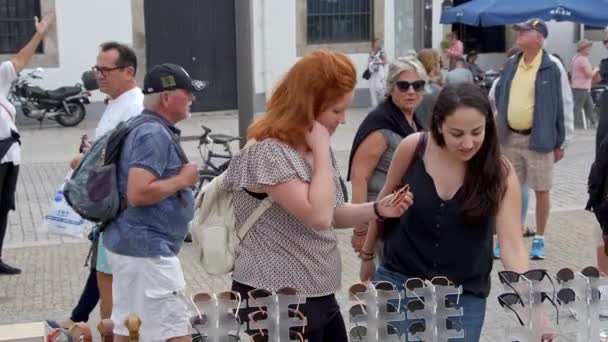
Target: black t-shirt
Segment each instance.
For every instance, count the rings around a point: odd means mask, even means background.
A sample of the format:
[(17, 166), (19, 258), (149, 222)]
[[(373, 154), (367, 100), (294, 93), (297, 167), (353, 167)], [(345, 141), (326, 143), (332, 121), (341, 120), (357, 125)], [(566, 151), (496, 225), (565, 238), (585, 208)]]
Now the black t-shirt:
[(474, 225), (466, 225), (458, 203), (459, 190), (452, 200), (444, 201), (438, 196), (433, 180), (426, 170), (423, 162), (420, 158), (416, 158), (403, 180), (404, 184), (410, 184), (415, 200), (413, 204), (397, 223), (386, 229), (384, 251), (385, 266), (390, 270), (411, 277), (430, 279), (436, 276), (445, 276), (457, 285), (462, 285), (463, 292), (486, 298), (490, 291), (490, 274), (493, 264), (493, 234), (495, 219), (489, 218), (484, 222)]

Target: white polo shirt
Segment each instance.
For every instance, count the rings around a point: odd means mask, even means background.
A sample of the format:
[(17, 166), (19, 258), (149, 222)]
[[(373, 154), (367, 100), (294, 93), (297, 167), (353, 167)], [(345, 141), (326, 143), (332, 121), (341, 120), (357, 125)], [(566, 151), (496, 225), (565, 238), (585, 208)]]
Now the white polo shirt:
[[(11, 61), (6, 61), (0, 64), (0, 140), (8, 139), (11, 135), (11, 131), (18, 131), (15, 123), (16, 109), (7, 98), (10, 91), (12, 82), (17, 79), (18, 76), (14, 67)], [(17, 166), (21, 161), (20, 150), (20, 145), (15, 142), (9, 149), (4, 157), (0, 161), (0, 163), (7, 163), (11, 162)]]
[(116, 98), (110, 100), (101, 118), (95, 131), (95, 140), (116, 127), (120, 123), (140, 114), (143, 110), (143, 99), (144, 95), (139, 87), (135, 87), (130, 90), (122, 94)]

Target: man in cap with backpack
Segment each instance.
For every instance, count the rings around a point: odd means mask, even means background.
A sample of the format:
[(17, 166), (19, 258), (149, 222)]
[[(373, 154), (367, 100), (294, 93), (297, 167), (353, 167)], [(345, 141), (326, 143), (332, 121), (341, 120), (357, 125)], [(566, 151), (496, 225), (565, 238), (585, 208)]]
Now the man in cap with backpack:
[[(143, 323), (140, 333), (141, 339), (147, 341), (157, 340), (188, 341), (190, 324), (187, 303), (184, 296), (185, 282), (178, 256), (194, 212), (192, 188), (198, 180), (198, 166), (187, 161), (179, 142), (180, 131), (174, 125), (188, 118), (194, 92), (202, 90), (205, 86), (204, 82), (192, 79), (184, 69), (177, 65), (168, 63), (153, 67), (144, 78), (144, 110), (138, 120), (145, 119), (130, 131), (124, 141), (117, 164), (118, 191), (125, 200), (125, 207), (104, 229), (104, 244), (108, 251), (108, 260), (113, 272), (113, 309), (111, 319), (115, 322), (123, 322), (131, 312), (139, 315)], [(114, 331), (118, 338), (114, 341), (127, 341), (128, 331), (118, 323)]]

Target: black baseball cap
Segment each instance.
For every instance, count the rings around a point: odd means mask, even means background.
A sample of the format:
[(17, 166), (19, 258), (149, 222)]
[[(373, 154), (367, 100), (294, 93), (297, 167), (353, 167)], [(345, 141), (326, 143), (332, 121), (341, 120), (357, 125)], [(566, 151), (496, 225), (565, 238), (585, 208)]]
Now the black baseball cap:
[(145, 75), (143, 93), (145, 94), (149, 94), (180, 89), (189, 90), (187, 91), (195, 92), (203, 90), (209, 83), (205, 81), (197, 80), (192, 79), (185, 69), (178, 65), (170, 63), (163, 63), (165, 64), (156, 65)]
[(515, 24), (514, 27), (515, 30), (535, 30), (539, 32), (543, 35), (544, 38), (547, 38), (548, 34), (548, 29), (546, 23), (541, 19), (536, 18), (532, 18), (523, 23)]

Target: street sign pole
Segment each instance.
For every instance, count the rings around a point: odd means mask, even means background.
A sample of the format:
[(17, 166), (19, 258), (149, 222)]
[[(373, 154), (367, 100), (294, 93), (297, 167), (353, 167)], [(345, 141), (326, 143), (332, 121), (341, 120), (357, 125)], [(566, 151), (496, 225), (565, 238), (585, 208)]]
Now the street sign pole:
[(252, 42), (253, 38), (252, 21), (252, 4), (253, 0), (234, 0), (235, 8), (236, 40), (237, 80), (236, 78), (237, 88), (238, 118), (239, 136), (244, 138), (240, 143), (241, 149), (246, 142), (247, 130), (248, 126), (252, 122), (254, 113), (254, 94), (253, 63), (253, 47)]

